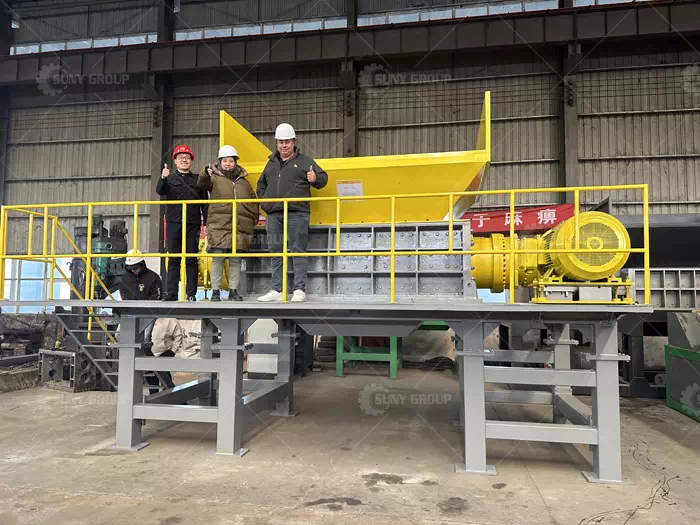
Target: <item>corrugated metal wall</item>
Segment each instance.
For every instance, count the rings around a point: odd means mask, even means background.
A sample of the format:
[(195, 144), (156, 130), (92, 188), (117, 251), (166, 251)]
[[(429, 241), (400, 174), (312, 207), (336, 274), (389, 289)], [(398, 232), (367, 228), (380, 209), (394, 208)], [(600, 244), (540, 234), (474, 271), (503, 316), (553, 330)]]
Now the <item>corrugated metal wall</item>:
[[(651, 213), (697, 213), (700, 209), (700, 90), (698, 82), (697, 54), (672, 52), (655, 54), (618, 54), (586, 59), (577, 84), (579, 120), (579, 175), (585, 183), (592, 185), (649, 183), (650, 189)], [(641, 214), (641, 191), (629, 191), (613, 195), (619, 214)], [(587, 200), (596, 201), (601, 195), (590, 195)]]
[[(360, 155), (378, 155), (449, 151), (474, 149), (485, 91), (492, 91), (492, 164), (482, 189), (548, 187), (557, 186), (559, 147), (557, 107), (557, 77), (552, 71), (553, 65), (528, 52), (511, 56), (508, 62), (494, 63), (469, 57), (457, 58), (454, 63), (430, 59), (430, 66), (415, 70), (412, 63), (368, 64), (361, 70), (363, 75), (379, 72), (383, 78), (391, 78), (389, 87), (360, 90)], [(522, 198), (521, 203), (552, 202), (552, 196), (532, 194)], [(502, 204), (503, 199), (489, 196), (480, 202), (481, 207)]]
[(242, 0), (233, 2), (224, 0), (201, 2), (181, 2), (181, 13), (176, 15), (176, 29), (182, 29), (240, 24), (279, 20), (296, 20), (309, 18), (332, 17), (340, 17), (345, 16), (345, 6), (346, 0), (297, 0), (293, 2), (281, 2), (277, 0)]
[[(338, 65), (318, 65), (273, 70), (262, 69), (251, 72), (242, 71), (237, 75), (230, 73), (200, 79), (203, 85), (199, 90), (184, 86), (176, 87), (174, 109), (175, 124), (174, 144), (188, 143), (200, 157), (196, 163), (197, 168), (214, 159), (219, 146), (219, 110), (226, 110), (269, 148), (274, 149), (274, 130), (279, 123), (288, 122), (294, 126), (298, 135), (298, 145), (303, 152), (319, 158), (341, 156), (343, 140), (342, 90), (338, 88)], [(245, 159), (241, 159), (241, 164), (245, 167)]]
[(19, 28), (13, 30), (13, 42), (18, 43), (56, 41), (93, 37), (144, 33), (156, 30), (157, 20), (157, 2), (153, 0), (133, 0), (115, 3), (115, 5), (103, 4), (81, 7), (48, 7), (44, 9), (38, 9), (25, 2), (15, 8), (19, 19)]
[[(146, 200), (150, 195), (149, 182), (151, 165), (152, 104), (147, 100), (126, 98), (128, 90), (112, 94), (112, 100), (34, 107), (21, 107), (16, 104), (28, 102), (19, 96), (13, 99), (15, 106), (10, 111), (9, 141), (7, 159), (6, 204), (62, 203), (98, 201)], [(9, 221), (8, 248), (9, 252), (27, 251), (28, 216), (13, 213), (14, 218)], [(63, 225), (72, 236), (74, 226), (87, 225), (87, 207), (48, 210), (58, 215)], [(94, 213), (104, 213), (107, 218), (126, 218), (130, 231), (133, 220), (133, 208), (124, 205), (106, 208), (95, 207)], [(34, 223), (33, 253), (42, 253), (43, 219), (37, 218)], [(142, 206), (140, 210), (142, 214), (139, 246), (146, 247), (148, 240), (148, 206)], [(61, 239), (55, 249), (64, 253), (72, 252), (69, 245)]]

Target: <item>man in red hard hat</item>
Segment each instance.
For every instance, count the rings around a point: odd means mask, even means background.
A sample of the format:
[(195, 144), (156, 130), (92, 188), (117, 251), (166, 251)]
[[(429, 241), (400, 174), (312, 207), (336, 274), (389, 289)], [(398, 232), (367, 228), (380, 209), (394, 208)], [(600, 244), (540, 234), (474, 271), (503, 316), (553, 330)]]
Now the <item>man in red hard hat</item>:
[[(197, 254), (198, 250), (201, 226), (202, 222), (206, 223), (207, 215), (207, 204), (197, 204), (187, 205), (186, 216), (186, 222), (183, 226), (182, 214), (182, 206), (178, 204), (166, 205), (166, 248), (169, 253), (180, 253)], [(179, 145), (173, 151), (172, 157), (176, 169), (173, 174), (165, 163), (155, 191), (168, 200), (207, 200), (208, 196), (206, 191), (199, 189), (197, 185), (198, 175), (191, 172), (190, 168), (194, 159), (194, 155), (190, 148), (184, 145)], [(163, 300), (175, 302), (178, 298), (178, 292), (181, 262), (181, 257), (168, 258), (168, 269)], [(195, 301), (196, 297), (198, 281), (198, 261), (196, 256), (186, 258), (186, 293), (188, 301)], [(183, 227), (187, 229), (185, 247), (181, 246)]]

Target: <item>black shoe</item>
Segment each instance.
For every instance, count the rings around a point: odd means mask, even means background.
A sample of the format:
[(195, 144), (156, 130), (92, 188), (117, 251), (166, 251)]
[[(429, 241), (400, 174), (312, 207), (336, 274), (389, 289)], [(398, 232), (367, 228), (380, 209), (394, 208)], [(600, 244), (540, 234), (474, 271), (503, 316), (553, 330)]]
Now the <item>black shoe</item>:
[(243, 299), (238, 293), (236, 289), (233, 290), (229, 292), (228, 300), (231, 301), (243, 301)]
[(187, 301), (190, 302), (196, 302), (196, 296), (192, 295), (191, 295), (187, 297)]
[(177, 301), (177, 295), (166, 292), (166, 293), (163, 294), (162, 299), (164, 301)]
[(213, 302), (220, 302), (221, 300), (220, 290), (213, 290), (212, 292), (211, 299), (209, 299)]

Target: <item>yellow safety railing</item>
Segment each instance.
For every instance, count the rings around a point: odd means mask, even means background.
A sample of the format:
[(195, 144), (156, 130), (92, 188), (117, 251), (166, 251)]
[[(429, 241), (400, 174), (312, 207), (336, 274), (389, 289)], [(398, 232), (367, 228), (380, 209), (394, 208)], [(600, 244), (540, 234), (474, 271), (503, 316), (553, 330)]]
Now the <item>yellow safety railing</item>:
[[(510, 261), (510, 302), (513, 303), (516, 277), (515, 255), (554, 253), (564, 254), (617, 253), (642, 253), (644, 258), (645, 305), (650, 303), (649, 230), (649, 193), (647, 184), (592, 186), (480, 191), (391, 195), (315, 197), (307, 198), (216, 200), (188, 201), (123, 201), (3, 206), (0, 212), (0, 274), (4, 276), (5, 261), (14, 259), (39, 261), (49, 263), (69, 282), (70, 281), (55, 263), (58, 258), (82, 258), (86, 263), (86, 284), (83, 296), (70, 284), (75, 294), (81, 298), (94, 299), (95, 281), (110, 294), (105, 285), (92, 267), (92, 260), (99, 258), (126, 257), (127, 254), (92, 254), (91, 242), (87, 242), (87, 253), (81, 253), (55, 215), (49, 214), (49, 209), (88, 207), (88, 232), (92, 232), (93, 216), (95, 207), (132, 206), (134, 219), (132, 246), (138, 247), (139, 206), (182, 205), (182, 221), (186, 224), (188, 204), (283, 203), (283, 247), (281, 253), (238, 253), (233, 241), (231, 253), (208, 253), (206, 257), (229, 257), (233, 255), (244, 258), (279, 257), (283, 258), (282, 287), (282, 301), (287, 301), (288, 257), (309, 257), (348, 256), (369, 257), (390, 256), (390, 302), (396, 302), (395, 283), (395, 258), (402, 256), (506, 254)], [(574, 192), (574, 212), (576, 229), (575, 249), (515, 249), (515, 220), (510, 220), (510, 244), (506, 250), (454, 250), (453, 239), (454, 222), (464, 222), (453, 217), (452, 209), (456, 199), (465, 196), (483, 196), (508, 195), (510, 216), (514, 218), (517, 195), (537, 193), (560, 193)], [(642, 248), (610, 249), (580, 248), (579, 241), (580, 192), (593, 191), (620, 191), (624, 190), (642, 190), (644, 237)], [(444, 250), (396, 250), (395, 236), (397, 199), (444, 198), (448, 208), (448, 248)], [(340, 207), (344, 201), (351, 202), (360, 200), (390, 201), (390, 246), (388, 251), (340, 251), (341, 216)], [(289, 203), (332, 200), (336, 204), (335, 225), (335, 251), (290, 253), (287, 248)], [(28, 249), (26, 254), (7, 255), (7, 221), (9, 211), (29, 214)], [(185, 301), (186, 277), (186, 257), (200, 257), (199, 253), (144, 253), (142, 257), (159, 258), (181, 258), (180, 295)], [(38, 216), (43, 217), (44, 229), (41, 255), (32, 253), (33, 221)], [(75, 253), (55, 254), (56, 228), (67, 238)], [(232, 206), (232, 236), (236, 235), (236, 206)], [(4, 297), (4, 280), (0, 278), (0, 297)], [(182, 247), (186, 246), (185, 237), (186, 228), (182, 228)], [(52, 223), (49, 243), (49, 219)], [(40, 208), (42, 212), (32, 211)]]

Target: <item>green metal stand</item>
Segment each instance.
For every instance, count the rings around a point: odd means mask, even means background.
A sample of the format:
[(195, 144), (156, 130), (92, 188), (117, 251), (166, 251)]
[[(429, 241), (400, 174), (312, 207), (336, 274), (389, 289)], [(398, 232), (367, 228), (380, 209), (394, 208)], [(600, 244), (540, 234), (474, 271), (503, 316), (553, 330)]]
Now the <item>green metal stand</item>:
[(362, 347), (358, 346), (358, 338), (354, 336), (349, 337), (349, 352), (344, 351), (344, 337), (338, 336), (336, 339), (336, 376), (343, 377), (344, 361), (350, 361), (353, 368), (356, 361), (377, 361), (389, 363), (390, 375), (390, 379), (396, 379), (398, 369), (402, 367), (402, 342), (400, 337), (390, 337), (390, 346), (387, 353), (386, 349), (370, 347)]

